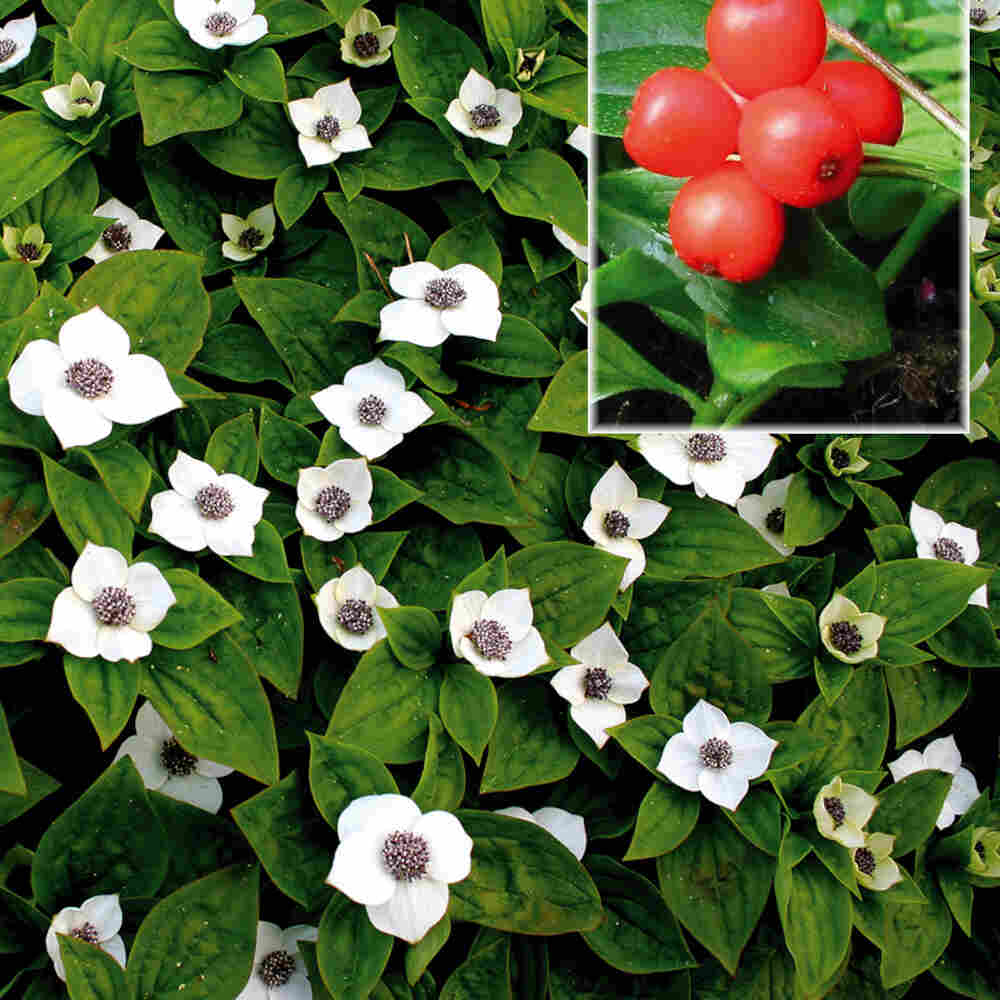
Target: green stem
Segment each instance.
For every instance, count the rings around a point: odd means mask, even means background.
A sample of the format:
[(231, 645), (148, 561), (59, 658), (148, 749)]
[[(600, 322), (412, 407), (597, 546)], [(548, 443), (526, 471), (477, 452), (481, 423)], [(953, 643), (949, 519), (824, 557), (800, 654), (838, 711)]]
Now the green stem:
[(692, 421), (692, 427), (705, 426), (719, 427), (732, 410), (739, 402), (741, 397), (729, 389), (724, 387), (717, 378), (712, 386), (709, 396), (696, 407)]
[(933, 171), (916, 166), (899, 163), (882, 163), (865, 161), (858, 174), (862, 176), (888, 176), (923, 181), (933, 184), (939, 182), (940, 176)]
[(781, 386), (764, 386), (741, 400), (731, 411), (725, 420), (723, 426), (738, 426), (745, 423), (747, 419), (780, 391)]
[(913, 255), (921, 248), (935, 227), (959, 200), (959, 195), (945, 189), (938, 189), (930, 193), (919, 211), (903, 233), (892, 250), (882, 262), (875, 275), (878, 285), (883, 291), (888, 288), (899, 275)]

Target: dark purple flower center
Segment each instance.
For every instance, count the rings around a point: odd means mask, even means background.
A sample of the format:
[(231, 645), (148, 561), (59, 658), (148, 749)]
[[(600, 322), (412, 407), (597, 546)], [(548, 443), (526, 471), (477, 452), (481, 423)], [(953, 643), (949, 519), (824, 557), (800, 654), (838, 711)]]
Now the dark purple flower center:
[(970, 10), (970, 22), (975, 25), (979, 26), (985, 23), (988, 18), (988, 14), (985, 8), (979, 7), (975, 7)]
[(132, 242), (132, 235), (128, 227), (123, 222), (115, 222), (107, 227), (102, 234), (102, 238), (105, 245), (108, 249), (114, 252), (119, 252), (130, 249)]
[(357, 415), (360, 423), (367, 426), (377, 426), (381, 424), (387, 414), (387, 407), (384, 401), (378, 396), (373, 394), (365, 397), (359, 402), (357, 409)]
[(136, 602), (130, 593), (124, 588), (120, 587), (109, 586), (101, 589), (92, 601), (92, 605), (96, 618), (102, 625), (111, 626), (121, 626), (130, 624), (136, 615), (137, 609)]
[(380, 48), (378, 37), (373, 32), (365, 32), (354, 37), (352, 45), (356, 54), (362, 58), (371, 58), (379, 52)]
[(854, 853), (854, 858), (855, 864), (860, 872), (869, 877), (873, 875), (877, 867), (875, 858), (871, 850), (866, 847), (860, 847)]
[(317, 121), (316, 126), (316, 131), (317, 137), (325, 141), (329, 142), (338, 137), (340, 133), (340, 124), (338, 119), (332, 115), (328, 114)]
[(830, 460), (833, 467), (838, 470), (845, 468), (852, 463), (849, 453), (845, 450), (839, 447), (834, 447), (830, 453)]
[(264, 240), (264, 235), (261, 230), (253, 226), (249, 226), (243, 230), (237, 241), (237, 245), (244, 250), (251, 251), (258, 247)]
[(725, 769), (732, 764), (734, 756), (731, 743), (713, 736), (699, 747), (699, 756), (703, 764), (707, 767), (717, 770)]
[(5, 62), (13, 56), (17, 50), (17, 45), (11, 38), (0, 38), (0, 63)]
[(257, 975), (264, 985), (270, 989), (278, 988), (287, 984), (291, 978), (296, 968), (296, 958), (288, 952), (283, 950), (277, 950), (267, 954), (257, 965)]
[(92, 106), (94, 102), (90, 97), (85, 96), (81, 96), (74, 99), (73, 103), (79, 105), (85, 105)]
[(80, 395), (87, 399), (96, 399), (107, 395), (113, 386), (114, 374), (109, 366), (99, 360), (92, 358), (73, 362), (66, 371), (65, 376), (67, 385), (72, 388)]
[(962, 547), (950, 538), (942, 537), (936, 540), (933, 545), (933, 551), (936, 558), (943, 560), (960, 563), (964, 562), (964, 551)]
[(347, 599), (339, 608), (336, 617), (337, 622), (346, 630), (354, 634), (361, 635), (369, 631), (374, 623), (374, 614), (370, 605), (363, 601), (355, 599)]
[(846, 811), (842, 800), (838, 797), (824, 797), (823, 802), (824, 808), (833, 820), (833, 827), (836, 831), (844, 822), (846, 817)]
[(160, 762), (171, 777), (185, 777), (195, 773), (198, 758), (184, 749), (174, 737), (162, 743), (160, 754)]
[(700, 432), (696, 432), (690, 436), (687, 442), (687, 452), (691, 460), (708, 463), (715, 463), (721, 461), (726, 457), (727, 452), (724, 439), (719, 434)]
[(382, 849), (382, 857), (386, 870), (399, 881), (411, 882), (425, 875), (430, 859), (430, 851), (426, 840), (421, 836), (406, 831), (394, 831), (385, 839)]
[(490, 128), (495, 127), (500, 124), (501, 116), (499, 111), (496, 106), (487, 104), (480, 104), (471, 109), (469, 114), (474, 128), (479, 129)]
[(765, 519), (765, 525), (768, 531), (774, 534), (783, 534), (786, 514), (784, 507), (775, 507), (767, 515)]
[(466, 299), (466, 293), (462, 286), (454, 279), (449, 277), (443, 277), (430, 280), (425, 287), (424, 294), (424, 301), (432, 307), (442, 309), (457, 306)]
[(235, 504), (231, 494), (228, 490), (216, 484), (208, 484), (197, 491), (194, 499), (202, 516), (211, 520), (221, 520), (229, 516), (235, 510)]
[(89, 921), (69, 931), (69, 936), (73, 937), (91, 944), (98, 944), (100, 940), (99, 934), (96, 927)]
[(830, 641), (834, 648), (847, 655), (853, 655), (862, 649), (863, 639), (860, 630), (852, 623), (846, 621), (834, 622), (830, 627)]
[(508, 630), (501, 624), (494, 620), (481, 619), (476, 621), (467, 635), (484, 658), (490, 660), (504, 660), (511, 650), (512, 644)]
[(204, 22), (204, 27), (207, 32), (216, 37), (222, 37), (231, 33), (237, 27), (238, 21), (231, 13), (223, 11), (211, 14)]
[(612, 538), (621, 538), (626, 536), (630, 526), (630, 521), (628, 517), (619, 510), (611, 510), (604, 515), (603, 522), (603, 526), (608, 536)]
[(588, 668), (584, 675), (584, 694), (587, 699), (606, 700), (612, 688), (612, 678), (609, 672), (604, 668)]
[(314, 506), (316, 513), (329, 523), (335, 522), (346, 514), (351, 505), (351, 497), (349, 492), (336, 485), (331, 485), (319, 490), (314, 499)]
[(16, 245), (14, 249), (23, 262), (32, 262), (38, 260), (41, 255), (41, 249), (37, 244), (24, 242)]

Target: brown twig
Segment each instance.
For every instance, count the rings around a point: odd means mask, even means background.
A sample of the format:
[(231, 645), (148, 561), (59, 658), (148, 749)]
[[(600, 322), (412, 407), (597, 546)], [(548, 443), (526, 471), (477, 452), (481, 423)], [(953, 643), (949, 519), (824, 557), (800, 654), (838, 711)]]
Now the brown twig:
[(414, 257), (409, 237), (407, 233), (403, 233), (404, 238), (408, 260), (410, 264), (414, 264)]
[(391, 300), (392, 294), (383, 277), (380, 270), (372, 257), (368, 252), (364, 252), (364, 256), (369, 265), (372, 269), (386, 294)]

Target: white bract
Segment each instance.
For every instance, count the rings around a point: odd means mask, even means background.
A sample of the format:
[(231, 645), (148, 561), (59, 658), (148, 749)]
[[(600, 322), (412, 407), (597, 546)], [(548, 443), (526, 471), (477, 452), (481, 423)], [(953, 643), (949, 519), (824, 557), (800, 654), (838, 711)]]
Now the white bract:
[(580, 152), (589, 159), (592, 139), (591, 132), (587, 126), (581, 125), (577, 125), (570, 134), (566, 141), (568, 145)]
[(268, 203), (251, 212), (245, 219), (230, 213), (222, 213), (221, 218), (221, 226), (228, 239), (222, 243), (221, 253), (225, 258), (239, 262), (249, 261), (273, 242), (276, 225), (276, 218), (273, 203)]
[(587, 847), (587, 838), (584, 817), (557, 807), (543, 807), (532, 812), (517, 806), (494, 810), (497, 813), (540, 825), (567, 848), (578, 860), (582, 859)]
[(413, 430), (433, 415), (433, 411), (417, 393), (406, 390), (404, 377), (400, 372), (377, 359), (353, 367), (346, 372), (343, 384), (330, 386), (311, 396), (313, 402), (327, 420), (338, 428), (341, 438), (356, 451), (370, 460), (378, 458), (403, 441), (404, 435)]
[(794, 547), (784, 543), (785, 509), (788, 491), (794, 475), (789, 475), (780, 479), (772, 481), (765, 486), (761, 494), (747, 494), (736, 501), (736, 510), (740, 517), (756, 529), (783, 557), (794, 553)]
[(862, 613), (857, 604), (838, 592), (834, 595), (819, 615), (819, 630), (822, 643), (833, 656), (843, 662), (854, 664), (877, 656), (879, 639), (883, 633), (887, 620), (884, 616), (869, 612)]
[(361, 7), (354, 12), (344, 26), (344, 37), (341, 41), (341, 58), (346, 62), (365, 68), (385, 63), (391, 56), (390, 48), (397, 34), (397, 27), (389, 25), (382, 26), (378, 16), (367, 8)]
[[(910, 527), (917, 544), (917, 557), (924, 559), (938, 559), (972, 566), (981, 557), (977, 530), (952, 522), (945, 523), (941, 514), (912, 502), (910, 513)], [(970, 595), (968, 603), (988, 608), (987, 585), (983, 584)]]
[(686, 485), (693, 483), (698, 497), (708, 496), (733, 506), (743, 493), (747, 482), (759, 476), (767, 467), (779, 442), (772, 435), (752, 432), (696, 431), (692, 432), (652, 432), (639, 434), (638, 450), (654, 468), (675, 484)]
[(104, 894), (90, 897), (78, 907), (65, 907), (55, 914), (46, 934), (46, 950), (61, 981), (67, 981), (60, 950), (58, 935), (68, 935), (98, 946), (124, 968), (126, 963), (126, 953), (124, 943), (119, 933), (123, 919), (118, 894)]
[(970, 247), (973, 253), (987, 253), (991, 250), (985, 243), (989, 227), (989, 223), (987, 219), (974, 216), (969, 216), (969, 231)]
[(297, 485), (298, 501), (295, 514), (305, 534), (323, 541), (335, 541), (347, 533), (356, 533), (372, 523), (373, 513), (370, 505), (373, 489), (371, 473), (364, 459), (340, 459), (325, 467), (310, 467), (300, 470)]
[(969, 25), (972, 30), (983, 32), (991, 32), (1000, 29), (1000, 0), (969, 0)]
[(990, 367), (988, 363), (984, 361), (970, 379), (970, 383), (969, 387), (970, 393), (975, 392), (984, 383), (990, 372)]
[(863, 829), (878, 806), (878, 799), (866, 792), (863, 788), (842, 782), (841, 776), (837, 776), (821, 789), (814, 800), (813, 813), (820, 834), (848, 848), (856, 848), (865, 846), (866, 835)]
[(466, 136), (505, 146), (510, 143), (514, 127), (520, 122), (523, 112), (520, 95), (505, 89), (497, 89), (489, 80), (471, 67), (460, 88), (458, 98), (451, 101), (445, 114), (446, 118), (455, 129)]
[(423, 347), (436, 347), (452, 335), (495, 341), (502, 321), (499, 291), (495, 282), (481, 269), (471, 264), (458, 264), (444, 271), (426, 260), (391, 269), (389, 281), (392, 290), (403, 297), (381, 308), (379, 340), (407, 341)]
[(639, 497), (636, 485), (616, 461), (599, 479), (590, 496), (591, 509), (583, 522), (583, 530), (599, 549), (629, 559), (619, 586), (623, 591), (644, 572), (646, 562), (644, 550), (639, 540), (649, 537), (659, 528), (670, 512), (670, 507), (656, 501)]
[(322, 87), (311, 97), (294, 100), (288, 104), (289, 115), (298, 132), (298, 145), (308, 167), (334, 162), (341, 154), (372, 148), (366, 128), (360, 122), (362, 111), (361, 105), (348, 79), (339, 83)]
[(649, 683), (641, 668), (629, 662), (627, 651), (609, 623), (605, 623), (572, 647), (569, 654), (578, 662), (562, 668), (550, 679), (551, 686), (570, 703), (570, 717), (601, 749), (610, 737), (606, 729), (626, 722), (625, 705), (637, 702)]
[(897, 864), (890, 856), (894, 846), (895, 836), (879, 833), (867, 834), (864, 846), (853, 849), (851, 853), (855, 874), (859, 883), (870, 890), (883, 891), (902, 880), (902, 875)]
[(32, 13), (25, 18), (8, 20), (0, 29), (0, 73), (10, 70), (27, 58), (37, 33), (36, 16)]
[(767, 585), (761, 588), (761, 593), (767, 593), (785, 597), (790, 597), (792, 596), (786, 581), (781, 581), (776, 583)]
[(554, 224), (552, 225), (553, 233), (558, 242), (580, 260), (585, 263), (589, 263), (589, 251), (587, 243), (582, 243), (574, 239), (571, 235)]
[(533, 616), (529, 589), (502, 589), (489, 596), (484, 591), (474, 590), (455, 595), (450, 616), (449, 631), (455, 655), (470, 661), (479, 672), (489, 676), (512, 677), (525, 676), (549, 660), (541, 634), (532, 626)]
[(576, 318), (586, 326), (588, 325), (588, 317), (592, 307), (591, 290), (590, 280), (588, 279), (584, 284), (581, 290), (580, 297), (571, 307), (571, 311)]
[(378, 608), (394, 608), (400, 606), (394, 596), (376, 582), (373, 576), (359, 564), (324, 584), (316, 595), (315, 600), (321, 626), (332, 639), (345, 648), (358, 651), (369, 649), (387, 634), (378, 612)]
[(56, 85), (43, 91), (41, 96), (48, 108), (61, 118), (67, 121), (93, 117), (101, 107), (105, 86), (102, 81), (95, 81), (91, 85), (80, 72), (75, 72), (72, 76), (69, 84)]
[(366, 908), (370, 921), (379, 930), (412, 943), (419, 941), (446, 913), (449, 897), (448, 885), (466, 878), (471, 870), (472, 841), (457, 818), (449, 812), (437, 810), (423, 814), (412, 800), (399, 794), (366, 795), (351, 802), (338, 818), (337, 831), (340, 840), (326, 882)]
[(700, 792), (709, 801), (734, 811), (749, 791), (749, 780), (759, 777), (767, 770), (777, 743), (756, 726), (743, 722), (730, 723), (724, 712), (702, 699), (684, 717), (682, 730), (667, 741), (657, 767), (671, 782), (689, 791)]
[(295, 925), (283, 931), (276, 924), (265, 921), (258, 921), (253, 967), (249, 981), (234, 1000), (312, 1000), (313, 993), (304, 961), (298, 947), (298, 941), (316, 942), (318, 938), (318, 928), (310, 925)]
[(137, 250), (152, 250), (165, 233), (162, 228), (147, 220), (141, 219), (136, 211), (115, 198), (111, 198), (95, 209), (93, 216), (114, 219), (108, 226), (94, 245), (85, 255), (96, 263), (122, 252)]
[(222, 787), (218, 779), (233, 772), (234, 768), (198, 757), (183, 748), (151, 702), (147, 700), (139, 709), (135, 722), (135, 734), (125, 739), (116, 754), (115, 762), (127, 755), (131, 758), (144, 783), (145, 787), (212, 813), (218, 813), (223, 801)]
[(189, 552), (199, 551), (206, 547), (221, 556), (252, 556), (256, 525), (263, 518), (263, 504), (270, 492), (256, 486), (234, 473), (218, 474), (211, 465), (179, 451), (168, 471), (168, 478), (173, 489), (155, 494), (151, 500), (152, 516), (149, 531), (159, 535), (175, 546)]
[(114, 423), (140, 424), (184, 405), (171, 386), (161, 362), (149, 356), (130, 354), (130, 338), (124, 328), (96, 306), (67, 320), (60, 328), (57, 343), (41, 339), (29, 342), (11, 368), (8, 377), (11, 401), (21, 411), (45, 418), (64, 448), (93, 444), (109, 435)]
[(978, 798), (979, 792), (974, 775), (966, 768), (961, 765), (961, 755), (953, 735), (936, 739), (927, 745), (922, 754), (914, 749), (907, 750), (896, 760), (887, 764), (895, 783), (912, 774), (926, 770), (941, 770), (953, 776), (951, 787), (936, 822), (937, 829), (942, 830), (951, 826), (957, 816), (963, 814)]
[(267, 34), (268, 24), (266, 17), (254, 13), (255, 5), (254, 0), (221, 0), (217, 3), (213, 0), (174, 0), (174, 16), (196, 44), (208, 49), (219, 49), (226, 45), (246, 46), (256, 42)]
[(46, 640), (61, 645), (72, 655), (83, 658), (101, 657), (113, 663), (123, 659), (133, 662), (149, 654), (153, 648), (148, 632), (156, 628), (176, 601), (176, 597), (160, 570), (153, 563), (139, 562), (129, 565), (124, 556), (113, 548), (101, 546), (88, 542), (73, 566), (70, 586), (62, 590), (54, 602)]

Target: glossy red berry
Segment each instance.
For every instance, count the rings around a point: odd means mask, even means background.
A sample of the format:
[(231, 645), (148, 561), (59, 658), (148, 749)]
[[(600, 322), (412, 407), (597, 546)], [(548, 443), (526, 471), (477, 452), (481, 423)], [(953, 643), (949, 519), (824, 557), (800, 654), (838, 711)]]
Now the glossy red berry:
[(863, 159), (863, 150), (857, 128), (849, 116), (824, 94), (807, 87), (792, 87), (772, 91), (753, 100), (744, 107), (739, 134), (739, 150), (742, 162), (753, 181), (770, 195), (783, 203), (800, 207), (810, 207), (830, 201), (844, 194), (856, 178)]
[(827, 61), (822, 63), (807, 83), (809, 87), (820, 91), (851, 116), (858, 129), (862, 142), (894, 145), (900, 137), (903, 126), (903, 112), (901, 98), (898, 90), (883, 73), (868, 63), (853, 61)]
[(710, 60), (732, 89), (745, 96), (753, 98), (770, 90), (805, 83), (820, 64), (825, 52), (827, 36), (825, 15), (819, 0), (716, 0), (706, 23), (706, 41)]
[(680, 177), (697, 175), (718, 167), (736, 149), (740, 112), (734, 101), (719, 84), (701, 72), (683, 67), (670, 67), (658, 71), (642, 82), (634, 98), (624, 137), (626, 151), (637, 164), (653, 172)]
[(784, 207), (754, 184), (740, 163), (728, 162), (711, 172), (691, 179), (682, 188), (673, 202), (669, 218), (669, 230), (675, 252), (688, 266), (707, 275), (718, 276), (736, 282), (752, 281), (765, 275), (772, 267), (780, 251), (785, 231)]

